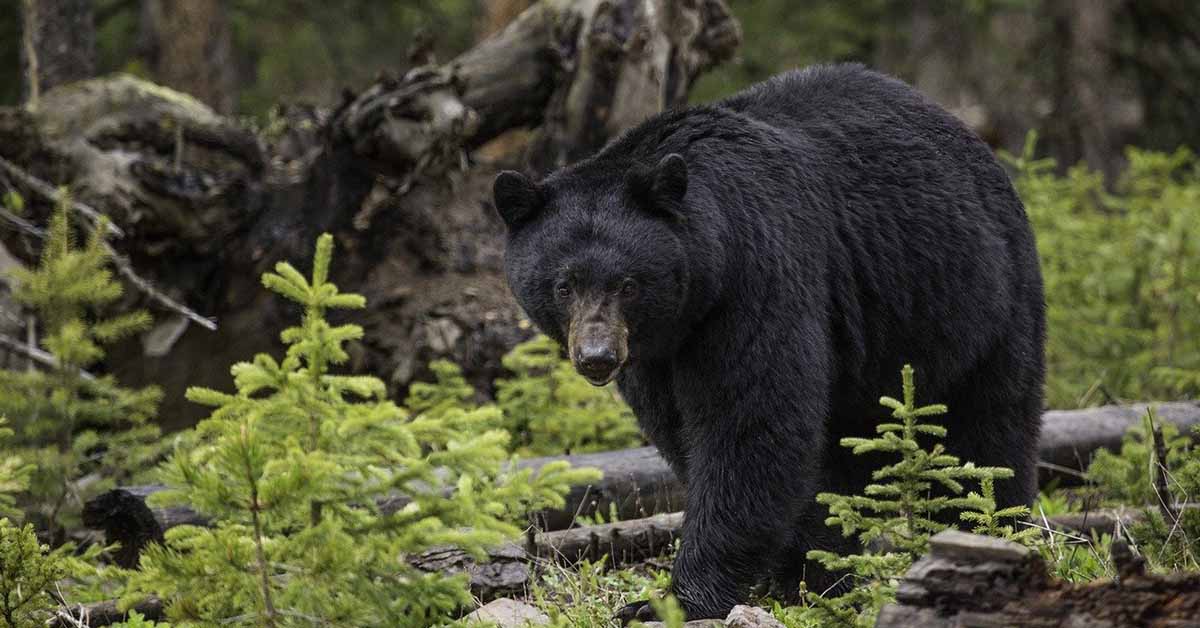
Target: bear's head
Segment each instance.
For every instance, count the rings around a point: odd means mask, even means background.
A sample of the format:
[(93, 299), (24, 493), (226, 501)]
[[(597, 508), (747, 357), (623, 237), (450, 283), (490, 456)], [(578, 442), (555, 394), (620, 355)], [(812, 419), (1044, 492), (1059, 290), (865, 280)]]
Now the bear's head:
[(678, 340), (678, 327), (689, 289), (689, 264), (680, 235), (687, 218), (688, 167), (682, 156), (671, 153), (654, 164), (639, 164), (587, 161), (559, 172), (537, 184), (518, 172), (503, 171), (494, 179), (494, 203), (508, 230), (505, 264), (508, 282), (519, 304), (540, 329), (566, 347), (576, 370), (595, 386), (610, 382), (626, 362), (667, 357)]

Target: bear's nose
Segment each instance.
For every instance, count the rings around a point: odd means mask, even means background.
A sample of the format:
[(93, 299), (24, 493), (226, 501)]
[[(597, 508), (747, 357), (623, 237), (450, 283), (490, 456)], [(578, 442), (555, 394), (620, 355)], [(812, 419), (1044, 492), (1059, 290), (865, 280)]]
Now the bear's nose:
[(606, 383), (612, 374), (619, 366), (617, 354), (611, 348), (603, 346), (585, 346), (580, 349), (576, 365), (579, 372), (594, 383)]

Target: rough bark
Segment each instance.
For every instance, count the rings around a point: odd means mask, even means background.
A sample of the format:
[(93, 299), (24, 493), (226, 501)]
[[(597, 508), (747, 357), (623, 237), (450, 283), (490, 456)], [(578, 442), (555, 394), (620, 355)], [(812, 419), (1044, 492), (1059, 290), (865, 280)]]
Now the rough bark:
[[(918, 89), (949, 109), (995, 147), (1019, 154), (1029, 130), (1039, 130), (1039, 152), (1053, 156), (1063, 169), (1083, 162), (1114, 180), (1124, 163), (1124, 146), (1157, 141), (1147, 130), (1147, 110), (1155, 105), (1155, 96), (1164, 93), (1138, 83), (1151, 74), (1152, 60), (1172, 59), (1171, 67), (1191, 69), (1194, 47), (1189, 37), (1131, 18), (1131, 13), (1162, 18), (1164, 11), (1154, 3), (1113, 0), (1066, 0), (1008, 7), (994, 6), (979, 12), (947, 9), (944, 2), (923, 0), (894, 4), (896, 26), (876, 50), (874, 62), (879, 68), (910, 80)], [(1195, 22), (1194, 10), (1182, 11), (1176, 2), (1165, 14)], [(1155, 147), (1172, 151), (1180, 140), (1172, 139), (1169, 143), (1157, 142)], [(1158, 56), (1162, 41), (1172, 41), (1170, 55)], [(1158, 75), (1152, 81), (1160, 87), (1168, 82)], [(1182, 76), (1185, 72), (1164, 72), (1159, 64), (1155, 71)], [(1137, 64), (1131, 71), (1122, 67)]]
[[(541, 530), (558, 530), (570, 527), (579, 515), (608, 514), (614, 506), (621, 521), (677, 510), (684, 504), (684, 488), (652, 446), (602, 453), (534, 458), (520, 462), (520, 468), (537, 468), (550, 461), (565, 459), (575, 466), (599, 468), (604, 477), (597, 485), (575, 486), (568, 495), (564, 508), (535, 513), (532, 523)], [(1052, 461), (1054, 467), (1043, 478), (1073, 479), (1062, 475), (1062, 469), (1082, 471), (1095, 450), (1101, 447), (1115, 449), (1128, 428), (1137, 423), (1145, 410), (1145, 404), (1130, 406), (1109, 406), (1083, 410), (1046, 412), (1043, 423), (1042, 459)], [(118, 487), (93, 499), (84, 506), (84, 523), (89, 527), (104, 531), (108, 542), (120, 542), (123, 547), (117, 561), (125, 565), (135, 564), (138, 553), (147, 542), (160, 539), (165, 530), (182, 523), (205, 524), (204, 519), (187, 508), (154, 508), (147, 506), (145, 498), (163, 489), (157, 486)], [(1200, 423), (1200, 404), (1188, 402), (1155, 404), (1157, 416), (1184, 429)], [(384, 513), (391, 513), (408, 503), (401, 494), (377, 504)]]
[(937, 534), (931, 541), (931, 553), (913, 565), (898, 588), (897, 602), (882, 609), (876, 628), (921, 626), (925, 628), (949, 628), (963, 626), (1018, 626), (1041, 628), (1086, 626), (1100, 628), (1133, 626), (1182, 628), (1200, 626), (1200, 574), (1147, 575), (1142, 564), (1122, 542), (1114, 542), (1113, 555), (1119, 578), (1074, 585), (1049, 579), (1044, 563), (1035, 552), (1011, 542), (952, 531)]
[(491, 0), (483, 3), (483, 13), (480, 17), (477, 29), (479, 38), (484, 39), (500, 31), (516, 18), (519, 14), (528, 8), (531, 4), (531, 0)]
[(223, 115), (234, 112), (237, 90), (237, 68), (234, 62), (231, 27), (224, 0), (144, 0), (142, 4), (139, 47), (151, 70), (152, 75), (158, 83), (190, 94)]
[(36, 107), (39, 95), (59, 85), (92, 77), (95, 71), (95, 37), (93, 0), (19, 0), (22, 9), (23, 37), (20, 55), (23, 81), (22, 98)]
[[(187, 324), (172, 313), (160, 319), (159, 328), (108, 353), (107, 369), (129, 385), (159, 384), (167, 394), (162, 410), (167, 428), (190, 424), (202, 411), (182, 400), (185, 386), (228, 387), (228, 365), (278, 347), (277, 334), (293, 313), (261, 289), (257, 277), (280, 259), (308, 260), (316, 234), (330, 230), (339, 242), (333, 277), (343, 290), (365, 294), (371, 307), (355, 320), (366, 327), (366, 340), (353, 348), (352, 369), (382, 374), (399, 396), (435, 357), (455, 360), (478, 389), (488, 393), (504, 352), (531, 334), (503, 281), (501, 266), (503, 228), (490, 205), (490, 180), (499, 167), (548, 168), (593, 150), (619, 130), (664, 107), (682, 104), (692, 81), (708, 67), (733, 55), (740, 31), (721, 0), (541, 0), (492, 37), (445, 65), (421, 67), (401, 77), (385, 76), (331, 112), (295, 106), (281, 110), (282, 128), (263, 136), (218, 115), (197, 100), (130, 77), (113, 77), (63, 86), (48, 94), (37, 114), (0, 108), (0, 154), (51, 184), (69, 184), (77, 198), (109, 215), (126, 235), (113, 244), (148, 278), (188, 306), (220, 321), (216, 334)], [(478, 148), (503, 133), (522, 130), (532, 138), (526, 161), (494, 164)], [(4, 245), (20, 259), (34, 259), (38, 246), (24, 235), (3, 233)], [(49, 203), (30, 206), (34, 222), (44, 221)], [(14, 187), (33, 198), (22, 185), (0, 179), (0, 188)]]

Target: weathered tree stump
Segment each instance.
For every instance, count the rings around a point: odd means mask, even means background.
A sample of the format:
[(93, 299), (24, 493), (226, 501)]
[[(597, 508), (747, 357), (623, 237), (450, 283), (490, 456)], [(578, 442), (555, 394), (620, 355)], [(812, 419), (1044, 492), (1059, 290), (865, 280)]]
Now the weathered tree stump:
[[(490, 204), (490, 181), (500, 166), (542, 172), (594, 151), (619, 131), (660, 110), (684, 104), (689, 86), (706, 68), (731, 57), (740, 39), (739, 29), (722, 0), (540, 0), (496, 34), (444, 65), (413, 68), (402, 76), (384, 75), (331, 111), (300, 107), (281, 108), (280, 124), (263, 133), (218, 115), (195, 99), (125, 75), (66, 84), (44, 94), (36, 112), (0, 107), (0, 155), (46, 183), (69, 186), (76, 197), (110, 217), (125, 235), (113, 244), (141, 273), (180, 302), (220, 321), (216, 333), (188, 324), (171, 312), (159, 317), (160, 329), (110, 352), (106, 366), (127, 385), (160, 384), (166, 391), (163, 413), (173, 428), (194, 422), (202, 410), (182, 400), (186, 386), (228, 387), (228, 366), (261, 351), (278, 351), (277, 335), (292, 313), (259, 286), (259, 274), (283, 258), (303, 265), (319, 232), (334, 232), (339, 246), (332, 277), (344, 290), (365, 294), (370, 308), (354, 319), (366, 327), (366, 340), (355, 347), (351, 368), (381, 374), (400, 395), (433, 358), (450, 358), (461, 365), (471, 382), (485, 392), (501, 371), (500, 356), (532, 333), (506, 289), (501, 267), (503, 229)], [(32, 222), (42, 225), (53, 201), (18, 181), (0, 174), (0, 192), (10, 187), (25, 195)], [(509, 131), (524, 134), (526, 151), (499, 163), (481, 146)], [(34, 260), (40, 244), (27, 232), (2, 231), (3, 244), (18, 258)]]
[(1114, 542), (1113, 559), (1119, 571), (1118, 579), (1072, 584), (1051, 580), (1040, 557), (1033, 551), (1016, 543), (949, 530), (931, 539), (931, 553), (913, 565), (898, 588), (897, 602), (882, 609), (876, 628), (946, 628), (1008, 626), (1038, 628), (1081, 627), (1110, 628), (1140, 626), (1159, 628), (1200, 627), (1200, 573), (1150, 575), (1121, 542)]

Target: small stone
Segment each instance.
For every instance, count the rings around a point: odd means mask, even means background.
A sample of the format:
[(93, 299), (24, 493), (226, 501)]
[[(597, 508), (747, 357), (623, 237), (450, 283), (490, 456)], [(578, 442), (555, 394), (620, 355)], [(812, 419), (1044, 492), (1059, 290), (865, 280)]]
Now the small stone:
[[(683, 628), (720, 628), (726, 625), (723, 621), (714, 619), (704, 619), (702, 620), (696, 620), (688, 621), (683, 624)], [(643, 622), (644, 628), (665, 628), (664, 622), (654, 621), (652, 622)]]
[(1018, 543), (997, 538), (967, 533), (955, 530), (946, 530), (937, 534), (930, 539), (931, 555), (958, 563), (994, 561), (1001, 562), (1020, 562), (1025, 560), (1032, 554), (1030, 549)]
[(761, 608), (742, 605), (734, 607), (728, 615), (725, 621), (725, 625), (730, 628), (784, 628), (783, 624), (772, 616), (769, 612)]
[(533, 606), (507, 598), (500, 598), (489, 603), (470, 614), (466, 618), (467, 623), (476, 623), (493, 622), (501, 628), (516, 628), (533, 625), (546, 625), (550, 621), (548, 616)]

